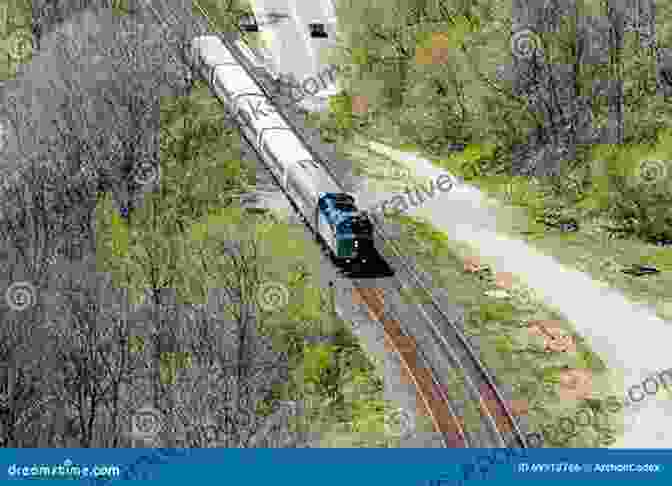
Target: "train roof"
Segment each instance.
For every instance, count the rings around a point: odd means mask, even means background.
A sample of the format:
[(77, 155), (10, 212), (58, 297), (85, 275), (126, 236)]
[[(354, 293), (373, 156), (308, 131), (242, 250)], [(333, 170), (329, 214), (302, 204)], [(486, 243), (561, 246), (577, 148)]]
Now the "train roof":
[(213, 35), (195, 37), (192, 41), (192, 47), (200, 53), (208, 65), (214, 65), (232, 63), (237, 63), (237, 61), (218, 37)]
[(316, 167), (308, 163), (304, 163), (307, 161), (313, 161), (313, 158), (301, 158), (293, 155), (289, 164), (289, 171), (292, 177), (301, 179), (304, 185), (310, 185), (314, 194), (318, 194), (325, 189), (328, 189), (335, 186), (329, 175), (319, 163)]
[(263, 96), (263, 93), (257, 85), (240, 65), (221, 65), (215, 68), (215, 76), (222, 76), (227, 87), (235, 86), (235, 91), (234, 95), (245, 93), (261, 95)]
[(326, 193), (321, 193), (320, 196), (323, 197), (335, 200), (349, 200), (353, 202), (355, 201), (355, 198), (351, 195), (347, 193), (337, 192), (339, 193), (333, 192), (335, 193), (328, 193), (324, 192)]
[(311, 183), (319, 192), (337, 192), (339, 189), (322, 165), (316, 161), (292, 131), (288, 129), (286, 130), (268, 130), (264, 132), (263, 138), (263, 142), (271, 146), (274, 153), (281, 152), (283, 160), (290, 166), (290, 171), (299, 173), (307, 171), (299, 166), (297, 162), (308, 161), (314, 161), (319, 167), (311, 169), (309, 165), (308, 168), (313, 179)]
[(292, 131), (288, 128), (287, 130), (266, 132), (264, 136), (264, 141), (275, 148), (282, 150), (283, 154), (289, 162), (296, 162), (300, 160), (307, 160), (312, 159), (309, 152), (303, 146), (300, 141)]

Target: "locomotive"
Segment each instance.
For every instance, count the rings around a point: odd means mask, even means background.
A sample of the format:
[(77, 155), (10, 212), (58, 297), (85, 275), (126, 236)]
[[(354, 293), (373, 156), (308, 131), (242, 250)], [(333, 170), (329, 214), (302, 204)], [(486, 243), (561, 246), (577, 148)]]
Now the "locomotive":
[(343, 193), (323, 165), (315, 160), (306, 146), (276, 110), (255, 80), (250, 76), (219, 37), (212, 35), (205, 35), (192, 39), (190, 56), (195, 68), (209, 84), (211, 90), (233, 116), (240, 127), (242, 134), (252, 146), (318, 238), (326, 245), (333, 259), (338, 263), (365, 262), (373, 247), (373, 227), (366, 213), (358, 210), (353, 196)]

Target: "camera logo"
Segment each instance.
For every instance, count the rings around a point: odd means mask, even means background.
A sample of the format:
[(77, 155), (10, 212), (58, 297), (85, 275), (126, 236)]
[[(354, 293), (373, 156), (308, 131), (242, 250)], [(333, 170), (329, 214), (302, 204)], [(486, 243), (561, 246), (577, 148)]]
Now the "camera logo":
[(289, 303), (289, 292), (286, 286), (277, 282), (263, 282), (259, 287), (257, 294), (257, 301), (260, 309), (266, 312), (270, 312), (282, 309)]
[(161, 412), (151, 407), (146, 406), (135, 411), (132, 415), (132, 428), (130, 436), (135, 439), (150, 441), (156, 438), (162, 430), (163, 424), (163, 416)]
[(668, 163), (660, 160), (645, 160), (640, 162), (637, 168), (637, 175), (642, 184), (655, 184), (664, 181), (667, 176), (668, 170)]
[(23, 63), (30, 59), (33, 53), (33, 37), (29, 27), (26, 26), (25, 19), (19, 16), (15, 6), (11, 7), (5, 1), (0, 7), (0, 52), (13, 63)]
[(17, 30), (11, 34), (11, 35), (5, 42), (5, 49), (14, 62), (25, 62), (32, 56), (33, 44), (32, 34), (27, 30)]
[(385, 431), (389, 434), (402, 439), (408, 438), (412, 435), (415, 428), (414, 419), (410, 412), (402, 408), (390, 411), (386, 414), (384, 419)]
[(530, 60), (537, 56), (541, 56), (543, 53), (543, 43), (541, 37), (537, 33), (530, 29), (521, 29), (514, 33), (511, 38), (511, 50), (514, 57), (518, 59)]
[(5, 291), (5, 299), (8, 305), (12, 310), (20, 312), (29, 308), (35, 304), (37, 300), (37, 291), (34, 285), (28, 282), (23, 281), (14, 283)]

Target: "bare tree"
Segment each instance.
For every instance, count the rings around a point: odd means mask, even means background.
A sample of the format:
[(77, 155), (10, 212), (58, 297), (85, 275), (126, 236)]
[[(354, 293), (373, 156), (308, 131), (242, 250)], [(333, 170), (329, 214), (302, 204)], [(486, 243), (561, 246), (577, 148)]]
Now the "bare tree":
[[(226, 291), (218, 290), (210, 292), (209, 305), (194, 309), (191, 321), (194, 343), (199, 342), (198, 349), (194, 349), (194, 366), (198, 366), (202, 371), (199, 378), (192, 375), (192, 381), (185, 386), (175, 409), (182, 410), (182, 426), (186, 428), (184, 439), (189, 447), (263, 447), (275, 440), (277, 447), (290, 447), (302, 443), (303, 437), (300, 430), (292, 430), (289, 423), (290, 416), (298, 419), (301, 410), (278, 401), (273, 394), (275, 387), (287, 381), (289, 366), (286, 354), (274, 351), (270, 338), (260, 335), (256, 327), (255, 319), (232, 320), (225, 309), (231, 305), (240, 305), (230, 301)], [(217, 340), (203, 341), (208, 334)]]
[(92, 273), (79, 276), (71, 275), (62, 285), (59, 309), (63, 318), (51, 324), (50, 329), (57, 342), (56, 357), (60, 365), (57, 370), (57, 377), (51, 384), (51, 392), (63, 406), (63, 434), (71, 447), (118, 447), (122, 438), (124, 405), (128, 400), (127, 391), (132, 381), (133, 360), (129, 352), (129, 334), (128, 305), (126, 296), (112, 287), (109, 275)]
[(6, 153), (19, 173), (30, 164), (31, 156), (48, 152), (57, 160), (62, 154), (75, 152), (74, 144), (96, 153), (87, 167), (83, 163), (75, 170), (89, 170), (103, 191), (113, 189), (136, 203), (142, 193), (148, 189), (133, 183), (140, 165), (158, 165), (159, 100), (162, 95), (186, 92), (191, 84), (191, 74), (183, 56), (184, 40), (150, 22), (139, 24), (140, 16), (115, 16), (109, 8), (82, 11), (43, 37), (43, 49), (33, 57), (33, 61), (21, 75), (26, 82), (9, 83), (4, 93), (16, 134), (13, 151)]
[(4, 297), (0, 305), (0, 377), (2, 386), (0, 405), (0, 435), (3, 447), (38, 447), (47, 445), (40, 435), (41, 430), (35, 423), (35, 417), (41, 417), (46, 406), (51, 405), (44, 400), (44, 380), (49, 377), (50, 358), (46, 352), (46, 345), (40, 350), (36, 349), (40, 342), (45, 343), (41, 330), (30, 324), (25, 318), (27, 313), (34, 317), (38, 313), (8, 309)]
[[(182, 50), (189, 35), (186, 29), (165, 42), (169, 33), (153, 24), (150, 15), (141, 26), (131, 17), (118, 18), (103, 9), (79, 13), (58, 28), (39, 31), (42, 51), (22, 75), (42, 81), (12, 86), (10, 112), (16, 131), (10, 155), (2, 154), (16, 174), (4, 187), (1, 228), (6, 258), (14, 263), (2, 282), (26, 281), (36, 293), (30, 315), (2, 307), (3, 328), (0, 345), (14, 378), (9, 396), (12, 405), (1, 419), (8, 446), (116, 447), (127, 444), (126, 433), (134, 430), (134, 413), (148, 403), (171, 418), (170, 434), (186, 430), (183, 443), (195, 446), (219, 442), (231, 447), (260, 446), (265, 438), (276, 437), (275, 446), (291, 446), (301, 442), (301, 434), (289, 433), (289, 417), (299, 415), (298, 408), (281, 403), (273, 393), (288, 379), (288, 354), (275, 349), (273, 339), (261, 331), (257, 294), (264, 281), (260, 264), (259, 239), (229, 243), (205, 254), (198, 262), (216, 288), (227, 288), (203, 306), (177, 301), (175, 289), (184, 284), (185, 263), (179, 237), (167, 238), (161, 225), (155, 227), (156, 242), (162, 240), (166, 245), (147, 245), (137, 265), (140, 286), (146, 286), (148, 300), (132, 310), (126, 295), (113, 289), (109, 276), (92, 273), (90, 265), (57, 270), (56, 258), (63, 244), (78, 233), (91, 244), (82, 251), (89, 256), (95, 245), (93, 216), (98, 194), (112, 189), (121, 205), (139, 206), (138, 198), (148, 189), (136, 172), (143, 166), (159, 167), (159, 98), (191, 85)], [(147, 343), (143, 352), (131, 351), (128, 345), (137, 337)], [(144, 207), (159, 223), (159, 207), (145, 201)], [(32, 403), (39, 396), (50, 396), (50, 403)], [(45, 356), (34, 348), (35, 342), (44, 342)], [(178, 439), (165, 433), (164, 441), (177, 444)], [(36, 326), (21, 325), (26, 316)], [(228, 269), (223, 279), (216, 276), (222, 268)], [(48, 298), (49, 306), (37, 296)]]
[[(264, 314), (270, 310), (259, 300), (272, 298), (263, 292), (279, 293), (272, 297), (287, 301), (288, 295), (284, 287), (268, 288), (262, 271), (265, 258), (261, 245), (263, 241), (254, 228), (243, 229), (240, 223), (232, 224), (223, 231), (230, 236), (206, 243), (193, 242), (191, 251), (195, 252), (195, 270), (201, 275), (201, 286), (194, 290), (202, 295), (204, 304), (190, 306), (182, 335), (186, 338), (185, 344), (194, 357), (192, 366), (197, 374), (180, 392), (176, 409), (185, 411), (185, 416), (205, 418), (187, 426), (189, 433), (185, 433), (185, 440), (192, 446), (199, 447), (215, 442), (224, 447), (249, 447), (262, 444), (259, 434), (267, 433), (273, 421), (281, 423), (287, 412), (278, 412), (282, 407), (275, 395), (277, 388), (288, 380), (289, 365), (287, 352), (274, 348), (278, 344), (263, 330)], [(279, 427), (286, 436), (285, 446), (302, 442), (302, 435), (297, 431), (293, 435), (284, 427)]]
[[(98, 192), (128, 186), (129, 200), (147, 188), (132, 184), (142, 163), (158, 164), (158, 100), (167, 84), (170, 92), (191, 82), (187, 67), (179, 62), (151, 23), (139, 29), (132, 18), (120, 19), (109, 12), (89, 11), (74, 16), (62, 25), (41, 33), (43, 51), (35, 54), (32, 64), (21, 73), (22, 78), (4, 87), (3, 117), (10, 119), (13, 128), (9, 148), (0, 155), (4, 172), (0, 229), (2, 245), (2, 294), (0, 304), (3, 323), (0, 345), (12, 385), (6, 396), (11, 406), (3, 408), (2, 427), (9, 446), (47, 445), (119, 446), (121, 436), (117, 433), (125, 427), (121, 415), (128, 358), (123, 344), (127, 334), (120, 322), (104, 318), (98, 297), (87, 285), (54, 284), (54, 276), (74, 269), (55, 265), (61, 250), (76, 240), (87, 242), (77, 258), (67, 255), (70, 262), (92, 251), (94, 244), (92, 218)], [(56, 314), (53, 308), (46, 312), (42, 300), (56, 298), (64, 292), (70, 292), (60, 311), (70, 315), (71, 322), (55, 335), (51, 320)], [(64, 426), (54, 425), (48, 432), (41, 429), (40, 419), (46, 412), (60, 415)], [(40, 396), (53, 396), (54, 403), (41, 403)], [(12, 290), (12, 299), (5, 299), (4, 292)]]

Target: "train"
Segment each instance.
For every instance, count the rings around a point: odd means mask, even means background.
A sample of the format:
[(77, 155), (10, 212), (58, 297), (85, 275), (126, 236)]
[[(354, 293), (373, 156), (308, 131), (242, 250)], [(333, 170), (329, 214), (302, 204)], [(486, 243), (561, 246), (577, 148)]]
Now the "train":
[(312, 154), (305, 144), (277, 111), (256, 81), (251, 77), (220, 38), (214, 35), (204, 35), (193, 39), (190, 46), (190, 58), (194, 68), (208, 83), (212, 92), (228, 110), (240, 127), (242, 134), (253, 147), (273, 176), (312, 230), (317, 239), (324, 243), (334, 261), (341, 264), (352, 264), (366, 261), (373, 251), (373, 225), (367, 213), (358, 209), (353, 195), (343, 192), (322, 164)]

